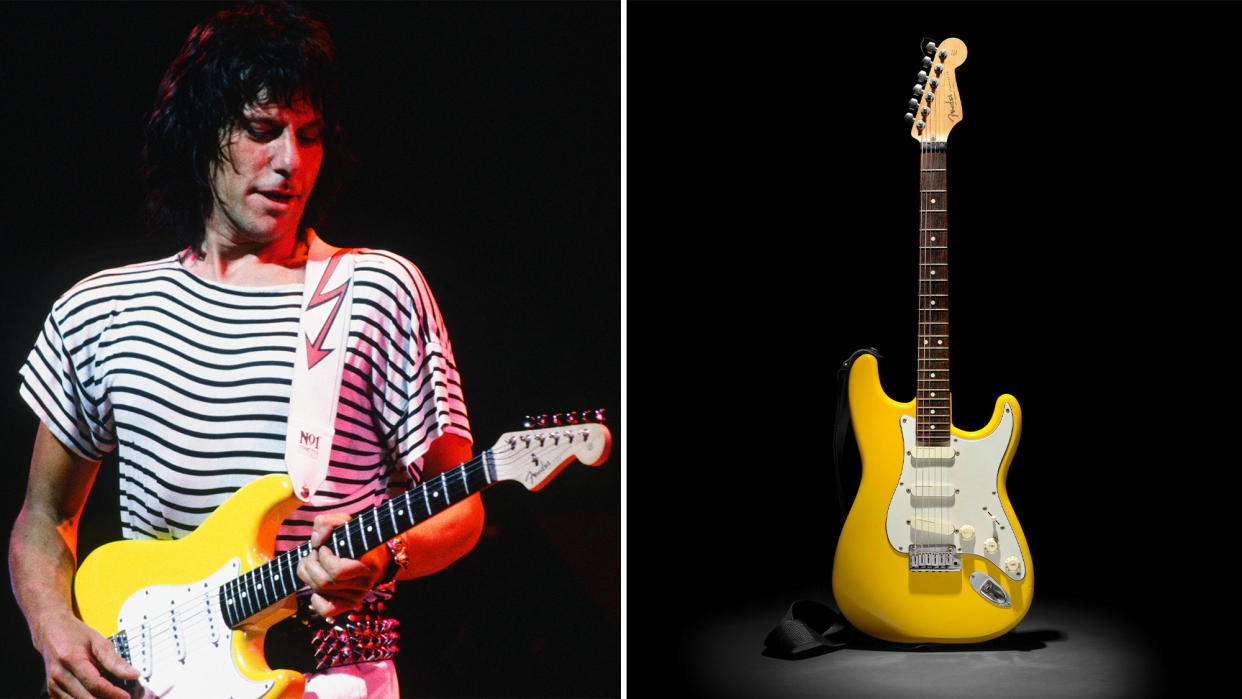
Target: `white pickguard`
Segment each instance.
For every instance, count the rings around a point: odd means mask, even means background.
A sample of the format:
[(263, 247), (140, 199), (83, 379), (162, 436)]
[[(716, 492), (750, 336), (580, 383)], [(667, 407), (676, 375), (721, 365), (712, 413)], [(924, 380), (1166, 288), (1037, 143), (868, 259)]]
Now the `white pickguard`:
[[(915, 451), (915, 419), (909, 416), (900, 418), (903, 441), (903, 465), (898, 485), (891, 500), (886, 520), (887, 533), (890, 543), (897, 552), (907, 553), (911, 544), (953, 544), (964, 555), (980, 556), (989, 560), (1014, 581), (1023, 579), (1026, 574), (1026, 562), (998, 494), (999, 470), (1013, 434), (1014, 421), (1011, 407), (1006, 402), (999, 425), (990, 433), (975, 440), (951, 436), (951, 446), (955, 454), (951, 459), (942, 459), (931, 465), (916, 465), (912, 455)], [(1018, 570), (1014, 572), (1006, 569), (1005, 561), (1012, 556), (1018, 559)], [(974, 527), (974, 535), (968, 539), (962, 539), (961, 530), (965, 524)], [(985, 543), (990, 538), (998, 544), (995, 552), (985, 551)]]
[(161, 697), (176, 689), (181, 696), (242, 697), (260, 697), (274, 686), (274, 681), (256, 681), (245, 678), (232, 659), (233, 632), (224, 621), (219, 605), (219, 587), (239, 574), (240, 560), (235, 558), (206, 579), (187, 585), (157, 585), (141, 589), (126, 599), (118, 615), (118, 630), (126, 632), (131, 665), (140, 671), (141, 697)]

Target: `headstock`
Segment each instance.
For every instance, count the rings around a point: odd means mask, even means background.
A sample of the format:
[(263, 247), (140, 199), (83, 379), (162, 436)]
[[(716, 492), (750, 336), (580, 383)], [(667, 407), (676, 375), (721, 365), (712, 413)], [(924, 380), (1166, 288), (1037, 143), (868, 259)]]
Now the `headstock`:
[(923, 143), (946, 141), (950, 130), (962, 119), (962, 105), (955, 77), (955, 69), (965, 61), (968, 52), (965, 45), (960, 39), (950, 38), (945, 40), (938, 46), (929, 41), (924, 47), (926, 55), (909, 103), (909, 111), (906, 115), (906, 121), (911, 124), (911, 136)]
[(611, 432), (601, 421), (606, 417), (603, 410), (586, 411), (527, 417), (524, 423), (525, 431), (503, 434), (490, 451), (497, 479), (517, 480), (532, 491), (539, 490), (566, 466), (575, 459), (591, 466), (602, 464), (610, 454)]

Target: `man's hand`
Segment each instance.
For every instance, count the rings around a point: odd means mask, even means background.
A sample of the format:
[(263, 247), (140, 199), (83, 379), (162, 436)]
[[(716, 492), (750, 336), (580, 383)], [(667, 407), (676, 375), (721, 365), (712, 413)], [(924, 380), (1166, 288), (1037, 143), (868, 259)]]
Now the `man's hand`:
[(324, 617), (329, 617), (358, 608), (369, 591), (382, 579), (387, 564), (388, 552), (381, 546), (356, 560), (337, 556), (326, 546), (321, 546), (335, 527), (349, 520), (348, 516), (341, 514), (318, 515), (314, 520), (311, 541), (311, 553), (300, 561), (297, 568), (298, 577), (310, 586), (313, 592), (310, 603), (315, 612)]
[(128, 699), (129, 693), (113, 684), (105, 672), (118, 680), (138, 679), (139, 672), (125, 661), (108, 640), (71, 614), (62, 614), (42, 621), (35, 630), (35, 643), (44, 660), (50, 696), (54, 698), (65, 697), (83, 698), (92, 697), (107, 697), (115, 699)]

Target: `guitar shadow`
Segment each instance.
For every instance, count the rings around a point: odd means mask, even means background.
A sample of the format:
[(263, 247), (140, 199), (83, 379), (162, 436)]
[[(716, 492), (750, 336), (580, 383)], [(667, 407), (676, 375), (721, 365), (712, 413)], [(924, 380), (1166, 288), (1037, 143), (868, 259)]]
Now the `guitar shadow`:
[(1048, 644), (1063, 641), (1068, 637), (1064, 632), (1053, 629), (1039, 629), (1027, 631), (1012, 631), (1000, 637), (984, 642), (961, 644), (924, 643), (906, 644), (885, 641), (868, 636), (851, 628), (848, 633), (838, 635), (833, 639), (841, 644), (834, 647), (822, 646), (794, 655), (784, 654), (765, 647), (761, 656), (782, 660), (795, 661), (817, 657), (845, 649), (878, 652), (933, 653), (1002, 652), (1029, 652), (1046, 648)]
[(983, 642), (960, 644), (927, 643), (911, 644), (894, 643), (872, 638), (861, 633), (856, 633), (857, 639), (851, 641), (847, 647), (859, 650), (926, 653), (950, 653), (996, 651), (1020, 651), (1027, 652), (1046, 648), (1048, 644), (1065, 640), (1067, 634), (1053, 629), (1038, 629), (1027, 631), (1012, 631), (1000, 637)]

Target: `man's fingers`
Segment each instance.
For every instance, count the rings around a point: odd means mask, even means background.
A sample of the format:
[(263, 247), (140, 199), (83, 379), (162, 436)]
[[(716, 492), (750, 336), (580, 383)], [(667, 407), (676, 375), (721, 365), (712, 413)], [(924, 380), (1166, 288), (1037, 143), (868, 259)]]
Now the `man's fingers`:
[(338, 557), (324, 546), (299, 560), (297, 571), (300, 578), (316, 591), (321, 591), (329, 589), (333, 591), (356, 590), (366, 591), (370, 589), (370, 569), (364, 564), (352, 559)]
[(61, 665), (49, 673), (48, 682), (49, 695), (53, 697), (69, 697), (87, 699), (94, 697), (103, 697), (111, 699), (129, 699), (129, 693), (119, 688), (98, 672), (93, 663), (89, 662), (78, 663), (73, 667)]
[(313, 527), (311, 539), (310, 541), (312, 548), (317, 548), (323, 544), (332, 530), (337, 526), (349, 520), (349, 516), (338, 513), (331, 513), (316, 516), (313, 521)]
[(125, 660), (108, 639), (100, 636), (92, 640), (92, 649), (94, 656), (103, 670), (121, 680), (130, 680), (137, 679), (139, 675), (138, 670)]

